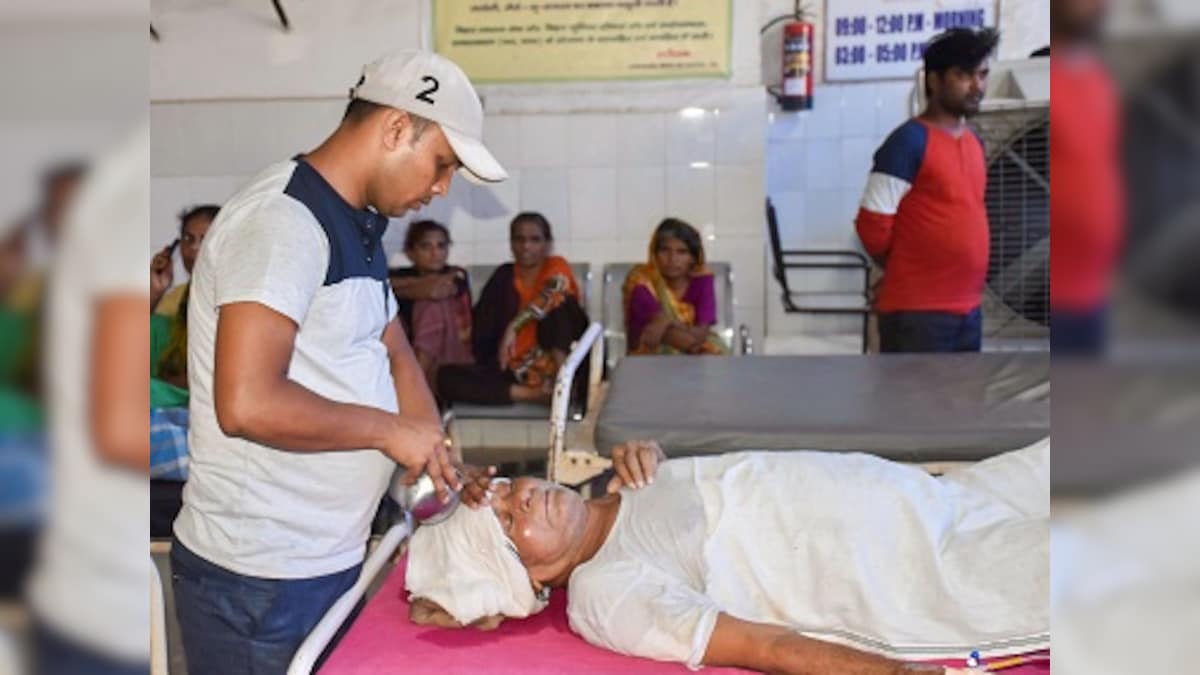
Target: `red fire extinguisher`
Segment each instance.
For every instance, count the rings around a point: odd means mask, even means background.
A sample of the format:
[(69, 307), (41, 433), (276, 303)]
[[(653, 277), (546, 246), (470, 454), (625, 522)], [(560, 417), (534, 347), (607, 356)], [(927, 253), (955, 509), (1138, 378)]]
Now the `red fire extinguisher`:
[(812, 109), (813, 103), (813, 43), (814, 27), (812, 23), (802, 20), (790, 21), (784, 26), (783, 37), (782, 84), (779, 102), (783, 110), (791, 111)]

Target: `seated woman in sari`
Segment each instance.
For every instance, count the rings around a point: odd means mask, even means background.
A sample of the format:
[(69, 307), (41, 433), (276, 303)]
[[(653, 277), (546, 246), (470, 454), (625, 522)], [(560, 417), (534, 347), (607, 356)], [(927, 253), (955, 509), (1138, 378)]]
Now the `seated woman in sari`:
[(705, 256), (700, 235), (692, 226), (681, 220), (668, 217), (657, 227), (651, 242), (648, 262), (632, 269), (624, 283), (624, 301), (629, 354), (727, 354), (729, 349), (712, 329), (717, 320), (714, 276), (705, 264)]
[(191, 281), (172, 287), (174, 272), (173, 252), (178, 248), (183, 268), (190, 278), (204, 239), (221, 208), (215, 204), (202, 204), (184, 210), (180, 215), (180, 236), (156, 255), (151, 262), (151, 307), (155, 308), (151, 318), (151, 408), (187, 406), (187, 301)]
[[(177, 246), (184, 271), (190, 276), (196, 263), (202, 243), (221, 208), (215, 204), (203, 204), (185, 210), (180, 215), (180, 237), (155, 255), (151, 263), (151, 307), (155, 308), (150, 317), (150, 402), (151, 478), (174, 481), (186, 481), (188, 461), (187, 437), (189, 422), (188, 402), (189, 396), (187, 345), (188, 298), (190, 291), (190, 281), (171, 288), (174, 277), (173, 253)], [(172, 513), (169, 520), (158, 513), (158, 521), (173, 521)], [(177, 513), (178, 505), (171, 506)]]
[(474, 309), (473, 341), (475, 366), (447, 366), (438, 372), (438, 393), (444, 401), (499, 405), (520, 401), (549, 402), (553, 388), (554, 379), (572, 344), (586, 329), (588, 319), (583, 309), (580, 288), (566, 260), (550, 254), (553, 238), (549, 222), (540, 213), (524, 212), (517, 215), (510, 224), (510, 242), (515, 262), (500, 266), (485, 286)]
[(220, 210), (219, 204), (202, 204), (187, 209), (179, 214), (180, 232), (179, 237), (155, 256), (151, 264), (151, 299), (155, 314), (174, 320), (186, 304), (188, 282), (171, 287), (174, 277), (173, 251), (177, 247), (185, 271), (190, 277), (201, 247), (202, 242)]
[(156, 255), (151, 262), (151, 307), (155, 308), (151, 316), (151, 408), (186, 407), (188, 399), (187, 358), (187, 305), (190, 281), (171, 288), (174, 277), (173, 253), (177, 247), (185, 272), (190, 276), (195, 265), (203, 241), (221, 207), (214, 204), (204, 204), (184, 210), (180, 215), (180, 236)]
[(431, 388), (436, 387), (436, 373), (440, 367), (453, 364), (471, 364), (473, 360), (471, 341), (472, 322), (470, 289), (465, 269), (446, 264), (451, 241), (447, 228), (434, 220), (422, 220), (411, 223), (406, 233), (404, 251), (414, 266), (389, 271), (389, 276), (398, 301), (401, 320), (409, 336), (413, 350)]

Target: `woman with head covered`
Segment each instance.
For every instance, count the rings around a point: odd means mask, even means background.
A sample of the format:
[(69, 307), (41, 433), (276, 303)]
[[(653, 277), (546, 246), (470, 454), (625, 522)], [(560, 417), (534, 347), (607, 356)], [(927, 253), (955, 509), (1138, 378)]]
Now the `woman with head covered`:
[(493, 627), (504, 617), (525, 617), (543, 609), (549, 588), (567, 586), (570, 628), (590, 643), (621, 653), (701, 667), (723, 665), (786, 673), (863, 673), (942, 672), (918, 661), (961, 658), (975, 649), (990, 657), (1049, 648), (1048, 580), (1049, 444), (1045, 441), (936, 477), (916, 468), (865, 455), (806, 452), (741, 453), (667, 461), (656, 443), (635, 443), (613, 450), (617, 475), (605, 496), (587, 501), (571, 490), (535, 478), (473, 483), (467, 502), (478, 500), (486, 486), (490, 508), (461, 509), (444, 524), (418, 529), (412, 542), (407, 585), (413, 600), (412, 619), (420, 623)]
[(727, 354), (729, 349), (712, 329), (717, 322), (717, 309), (714, 276), (705, 263), (705, 254), (700, 234), (694, 227), (679, 219), (667, 218), (658, 225), (651, 240), (648, 261), (633, 268), (625, 280), (623, 293), (629, 353), (670, 355), (683, 354)]

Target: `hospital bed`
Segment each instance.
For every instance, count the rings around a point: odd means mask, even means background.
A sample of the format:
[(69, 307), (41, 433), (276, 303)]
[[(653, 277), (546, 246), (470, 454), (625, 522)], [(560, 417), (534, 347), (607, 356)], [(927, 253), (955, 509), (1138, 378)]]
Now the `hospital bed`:
[[(590, 646), (568, 630), (565, 612), (565, 593), (554, 593), (549, 609), (528, 620), (507, 622), (495, 631), (453, 630), (413, 625), (408, 618), (408, 603), (404, 588), (405, 560), (391, 564), (411, 531), (411, 521), (405, 521), (388, 532), (364, 564), (363, 573), (356, 585), (338, 600), (298, 650), (288, 670), (288, 675), (313, 673), (311, 669), (373, 582), (383, 581), (318, 672), (332, 674), (401, 672), (446, 674), (484, 672), (558, 675), (569, 670), (591, 673), (687, 673), (686, 667), (626, 657)], [(715, 669), (714, 673), (738, 673), (732, 669)]]
[(1049, 353), (914, 354), (807, 356), (763, 356), (751, 358), (690, 357), (636, 357), (623, 360), (613, 375), (595, 430), (596, 450), (607, 458), (615, 445), (635, 439), (657, 439), (670, 456), (720, 453), (740, 449), (808, 449), (867, 452), (898, 461), (922, 463), (974, 461), (1034, 442), (1050, 433)]
[[(927, 462), (977, 459), (1033, 442), (1049, 433), (1049, 360), (1046, 354), (969, 355), (729, 358), (641, 357), (623, 360), (614, 378), (610, 400), (600, 417), (611, 422), (601, 441), (606, 455), (625, 432), (634, 437), (665, 437), (668, 451), (709, 452), (740, 448), (867, 450), (902, 460)], [(288, 675), (307, 674), (372, 586), (379, 586), (329, 655), (320, 672), (331, 675), (384, 672), (398, 668), (410, 673), (504, 672), (519, 673), (686, 673), (685, 666), (622, 656), (592, 647), (569, 631), (563, 592), (555, 592), (546, 611), (530, 619), (507, 622), (493, 632), (443, 629), (413, 625), (408, 619), (403, 559), (391, 566), (411, 530), (411, 520), (395, 525), (366, 561), (362, 578), (327, 614), (296, 654)], [(610, 460), (591, 450), (566, 449), (558, 432), (550, 450), (549, 476), (569, 483), (607, 467)], [(791, 387), (756, 397), (752, 418), (713, 409), (745, 398), (746, 387), (777, 386), (781, 382)], [(653, 394), (659, 407), (637, 417), (650, 424), (612, 428), (612, 419), (631, 420), (630, 408), (649, 404), (640, 394)], [(1004, 671), (1013, 675), (1049, 674), (1049, 654), (1038, 654), (1034, 662)], [(703, 394), (728, 386), (726, 393), (700, 410), (691, 393), (675, 401), (682, 391)], [(565, 420), (565, 400), (556, 399), (556, 419)], [(687, 424), (665, 424), (659, 419), (664, 411)], [(698, 426), (717, 439), (712, 443), (692, 434)], [(574, 353), (563, 370), (576, 368), (581, 355)], [(731, 425), (732, 432), (713, 433), (717, 425)], [(717, 673), (744, 672), (733, 669), (705, 669)], [(815, 421), (834, 412), (822, 425)], [(962, 660), (943, 663), (962, 667)]]
[[(507, 621), (494, 631), (458, 630), (414, 625), (409, 621), (407, 595), (404, 588), (406, 558), (392, 564), (412, 530), (410, 520), (395, 525), (367, 558), (359, 581), (334, 605), (300, 647), (288, 669), (288, 675), (307, 675), (356, 607), (366, 596), (368, 588), (381, 583), (328, 655), (319, 672), (323, 675), (362, 675), (392, 672), (439, 675), (480, 672), (531, 675), (559, 675), (566, 672), (641, 675), (684, 674), (691, 672), (683, 665), (625, 656), (594, 647), (569, 631), (564, 590), (553, 592), (547, 609), (528, 619)], [(1004, 671), (1013, 675), (1044, 675), (1051, 672), (1047, 654), (1046, 660)], [(721, 675), (750, 672), (732, 668), (705, 668), (705, 672)], [(944, 661), (944, 665), (963, 666), (963, 661)]]

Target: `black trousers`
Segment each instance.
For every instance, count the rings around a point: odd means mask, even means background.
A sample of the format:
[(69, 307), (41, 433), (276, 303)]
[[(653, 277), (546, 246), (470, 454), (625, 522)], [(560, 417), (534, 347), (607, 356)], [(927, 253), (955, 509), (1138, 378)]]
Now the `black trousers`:
[[(498, 354), (492, 354), (488, 362), (469, 365), (448, 365), (439, 369), (437, 379), (437, 395), (445, 403), (459, 402), (486, 405), (512, 405), (510, 387), (517, 382), (512, 372), (499, 369)], [(540, 347), (545, 351), (558, 350), (569, 353), (573, 342), (579, 338), (587, 328), (589, 318), (573, 297), (569, 297), (564, 303), (544, 317), (537, 323), (537, 340)], [(586, 382), (587, 377), (577, 378), (576, 394), (580, 391), (579, 382)]]

